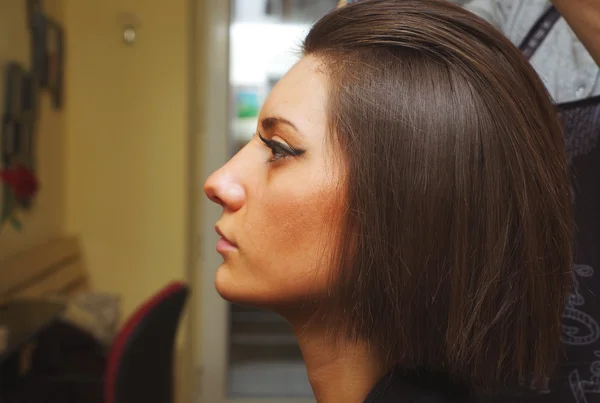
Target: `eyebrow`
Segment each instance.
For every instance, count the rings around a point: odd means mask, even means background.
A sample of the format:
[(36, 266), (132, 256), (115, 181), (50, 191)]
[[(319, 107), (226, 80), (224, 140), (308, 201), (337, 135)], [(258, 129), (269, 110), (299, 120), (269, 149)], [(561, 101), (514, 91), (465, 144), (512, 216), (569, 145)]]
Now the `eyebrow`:
[(277, 125), (281, 124), (286, 125), (290, 127), (295, 130), (298, 134), (301, 134), (297, 127), (290, 121), (284, 118), (278, 117), (267, 117), (262, 119), (260, 123), (263, 129), (266, 130), (271, 130)]

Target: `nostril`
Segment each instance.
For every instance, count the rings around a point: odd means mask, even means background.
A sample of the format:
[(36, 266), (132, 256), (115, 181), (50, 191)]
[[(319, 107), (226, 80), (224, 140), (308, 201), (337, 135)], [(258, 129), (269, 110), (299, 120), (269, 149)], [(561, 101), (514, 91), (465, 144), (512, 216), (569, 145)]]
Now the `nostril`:
[(222, 205), (223, 205), (223, 200), (219, 197), (217, 195), (213, 187), (205, 187), (205, 193), (208, 198), (208, 199), (217, 204)]
[(208, 198), (213, 202), (222, 206), (224, 206), (224, 204), (223, 200), (218, 197), (219, 196), (213, 195)]
[(213, 186), (207, 181), (204, 186), (204, 192), (207, 198), (213, 202), (216, 203), (221, 203), (221, 201), (216, 194), (215, 187)]

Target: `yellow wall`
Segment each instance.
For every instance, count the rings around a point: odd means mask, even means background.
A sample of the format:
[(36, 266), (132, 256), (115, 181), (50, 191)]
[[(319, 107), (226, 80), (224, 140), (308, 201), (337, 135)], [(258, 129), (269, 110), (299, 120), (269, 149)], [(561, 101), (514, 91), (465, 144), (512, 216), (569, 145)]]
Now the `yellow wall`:
[[(65, 17), (68, 25), (66, 99), (69, 105), (66, 123), (67, 143), (67, 229), (81, 235), (88, 268), (94, 288), (122, 294), (123, 314), (127, 315), (141, 302), (169, 280), (186, 278), (187, 250), (188, 78), (188, 0), (157, 1), (137, 0), (66, 0)], [(136, 43), (132, 47), (123, 43), (121, 13), (133, 13), (141, 22)]]
[[(43, 0), (47, 13), (64, 23), (66, 34), (65, 107), (61, 112), (52, 111), (48, 94), (43, 94), (38, 148), (41, 189), (35, 208), (23, 219), (24, 231), (18, 234), (7, 226), (0, 235), (0, 259), (40, 243), (54, 236), (72, 232), (81, 236), (87, 269), (94, 289), (118, 293), (122, 296), (122, 312), (125, 317), (140, 303), (169, 281), (187, 277), (189, 216), (188, 207), (188, 131), (190, 36), (190, 0), (155, 1), (141, 0)], [(29, 67), (29, 55), (25, 0), (0, 0), (0, 64), (15, 58)], [(141, 25), (135, 46), (124, 45), (122, 38), (122, 13), (132, 13), (139, 18)], [(178, 368), (185, 368), (177, 390), (179, 399), (186, 395), (181, 380), (190, 375), (189, 360), (178, 360)], [(178, 354), (190, 358), (182, 331)]]
[[(122, 298), (122, 311), (124, 317), (159, 288), (173, 279), (185, 279), (187, 275), (188, 251), (188, 181), (189, 31), (189, 2), (185, 0), (156, 1), (138, 0), (64, 0), (67, 27), (66, 101), (69, 105), (66, 121), (67, 147), (67, 196), (66, 223), (69, 232), (80, 234), (93, 288), (120, 294)], [(191, 367), (189, 347), (183, 330), (180, 334), (177, 364), (177, 401), (189, 402)], [(134, 46), (123, 43), (123, 13), (132, 13), (141, 25)], [(187, 329), (187, 323), (182, 323), (181, 330)]]
[[(64, 119), (65, 109), (56, 112), (51, 106), (50, 97), (47, 91), (43, 91), (41, 95), (40, 112), (37, 146), (38, 175), (41, 187), (35, 206), (22, 217), (23, 228), (22, 232), (15, 232), (9, 224), (0, 230), (0, 259), (22, 251), (63, 233), (65, 220), (65, 150)], [(26, 18), (26, 0), (0, 0), (0, 72), (0, 110), (4, 111), (4, 68), (7, 62), (14, 61), (21, 63), (25, 68), (30, 69), (30, 37)], [(63, 13), (61, 0), (44, 0), (45, 12), (58, 21), (62, 21)]]
[[(140, 0), (64, 0), (67, 28), (66, 101), (69, 105), (66, 121), (67, 147), (67, 198), (66, 221), (68, 231), (81, 236), (87, 266), (94, 289), (118, 293), (122, 296), (122, 312), (124, 317), (159, 288), (172, 279), (186, 279), (188, 258), (188, 181), (189, 31), (189, 0), (156, 1)], [(177, 401), (189, 401), (189, 378), (192, 372), (185, 332), (181, 331), (179, 339)], [(123, 13), (132, 13), (141, 23), (134, 46), (123, 43)], [(188, 329), (184, 322), (179, 330)]]

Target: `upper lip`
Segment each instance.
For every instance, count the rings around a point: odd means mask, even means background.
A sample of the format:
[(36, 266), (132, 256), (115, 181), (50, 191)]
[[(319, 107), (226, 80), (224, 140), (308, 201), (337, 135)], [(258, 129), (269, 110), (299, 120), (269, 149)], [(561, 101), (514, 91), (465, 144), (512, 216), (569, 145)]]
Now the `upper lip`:
[(224, 234), (217, 225), (216, 227), (215, 225), (215, 230), (219, 236), (220, 236), (227, 241), (233, 245), (236, 246), (235, 242), (234, 242), (231, 240), (226, 236)]

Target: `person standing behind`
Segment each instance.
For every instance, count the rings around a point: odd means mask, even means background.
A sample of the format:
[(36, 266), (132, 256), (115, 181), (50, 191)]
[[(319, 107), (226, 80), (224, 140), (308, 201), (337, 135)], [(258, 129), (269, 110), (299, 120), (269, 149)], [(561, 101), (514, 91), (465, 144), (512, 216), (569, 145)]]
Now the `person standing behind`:
[[(554, 4), (547, 0), (470, 0), (462, 3), (464, 7), (487, 20), (499, 29), (516, 45), (521, 46), (540, 18), (552, 8), (557, 10), (558, 19), (554, 21), (550, 20), (550, 28), (537, 49), (529, 58), (530, 62), (542, 79), (555, 102), (560, 103), (584, 99), (600, 94), (600, 22), (600, 2), (593, 0), (554, 0)], [(576, 26), (585, 24), (579, 15), (596, 15), (592, 29)], [(595, 35), (594, 41), (587, 38)], [(588, 47), (583, 45), (589, 41)], [(586, 9), (585, 3), (589, 3)], [(570, 18), (564, 18), (568, 14)]]

